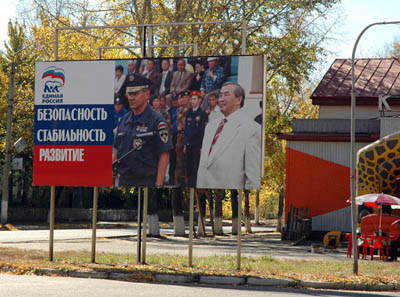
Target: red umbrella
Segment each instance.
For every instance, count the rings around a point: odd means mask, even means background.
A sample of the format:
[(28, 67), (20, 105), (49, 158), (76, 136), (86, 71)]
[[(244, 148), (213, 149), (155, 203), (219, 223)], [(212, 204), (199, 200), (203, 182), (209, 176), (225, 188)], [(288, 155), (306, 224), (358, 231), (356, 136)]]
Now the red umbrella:
[[(382, 205), (400, 205), (400, 199), (394, 196), (388, 194), (380, 193), (370, 193), (372, 194), (367, 194), (359, 196), (355, 198), (357, 206), (358, 205), (362, 205), (374, 207), (378, 207)], [(351, 203), (351, 202), (350, 198), (347, 202)]]
[[(379, 208), (380, 210), (380, 218), (379, 229), (379, 233), (381, 233), (381, 229), (382, 209), (382, 205), (400, 205), (400, 199), (394, 196), (388, 194), (380, 193), (370, 193), (372, 194), (367, 194), (359, 196), (355, 198), (357, 206), (358, 205), (362, 205)], [(351, 203), (351, 200), (346, 200)]]

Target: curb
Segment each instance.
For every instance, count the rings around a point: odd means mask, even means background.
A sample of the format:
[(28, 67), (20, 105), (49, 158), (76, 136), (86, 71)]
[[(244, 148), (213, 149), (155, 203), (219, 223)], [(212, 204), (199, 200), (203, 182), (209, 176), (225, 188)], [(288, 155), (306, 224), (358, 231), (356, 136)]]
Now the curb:
[(156, 282), (165, 283), (199, 283), (200, 277), (195, 275), (182, 275), (164, 274), (156, 274), (155, 277)]
[(201, 275), (200, 278), (199, 283), (205, 284), (224, 285), (243, 285), (247, 283), (247, 278), (243, 277), (239, 277), (221, 276), (213, 276)]
[[(50, 268), (34, 269), (30, 273), (41, 276), (49, 276), (70, 277), (81, 278), (104, 279), (123, 281), (144, 281), (137, 276), (145, 274), (149, 277), (146, 278), (147, 282), (170, 283), (176, 284), (183, 283), (190, 283), (214, 285), (252, 286), (263, 287), (286, 287), (339, 290), (372, 291), (400, 291), (400, 284), (393, 283), (383, 284), (354, 283), (334, 282), (305, 281), (301, 280), (291, 280), (275, 278), (262, 278), (243, 276), (217, 276), (201, 275), (179, 274), (157, 273), (140, 271), (134, 272), (117, 272), (97, 271), (83, 270), (79, 271), (71, 270), (60, 270)], [(0, 271), (9, 273), (20, 274), (14, 267), (1, 267)]]
[[(102, 279), (109, 278), (109, 274), (106, 272), (102, 272), (84, 271), (70, 271), (68, 274), (69, 277), (84, 278)], [(110, 277), (111, 279), (111, 274)]]
[[(341, 282), (329, 282), (309, 281), (304, 281), (300, 280), (298, 283), (299, 286), (304, 287), (308, 287), (318, 289), (330, 289), (334, 290), (351, 289), (347, 287), (346, 287), (345, 283)], [(365, 288), (364, 287), (360, 287), (357, 289), (350, 288), (353, 290), (365, 290)]]
[(264, 278), (248, 277), (247, 279), (247, 283), (248, 285), (257, 286), (264, 286), (283, 287), (294, 287), (296, 284), (296, 282), (283, 279), (268, 278)]

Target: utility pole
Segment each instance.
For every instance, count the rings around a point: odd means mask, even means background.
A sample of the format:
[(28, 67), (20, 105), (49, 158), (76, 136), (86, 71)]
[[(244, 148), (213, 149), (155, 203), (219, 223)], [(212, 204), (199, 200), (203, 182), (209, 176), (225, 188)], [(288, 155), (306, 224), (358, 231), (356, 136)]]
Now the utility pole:
[(357, 255), (357, 245), (358, 243), (356, 231), (357, 227), (357, 210), (355, 201), (356, 195), (356, 153), (355, 142), (356, 120), (355, 114), (356, 108), (356, 92), (355, 61), (355, 55), (358, 44), (362, 36), (367, 30), (373, 26), (378, 25), (400, 24), (400, 21), (389, 21), (387, 22), (380, 22), (372, 23), (367, 26), (361, 31), (356, 40), (353, 47), (351, 62), (351, 76), (352, 80), (351, 97), (351, 131), (350, 160), (350, 175), (351, 197), (351, 219), (352, 227), (353, 255), (353, 274), (358, 275), (358, 258), (354, 255)]
[(9, 184), (9, 175), (11, 154), (10, 150), (11, 134), (12, 119), (13, 109), (14, 85), (15, 64), (12, 61), (11, 65), (11, 69), (9, 87), (8, 97), (7, 118), (6, 146), (5, 154), (5, 158), (3, 170), (2, 192), (1, 215), (1, 224), (5, 224), (7, 222), (8, 212), (9, 188), (8, 186)]

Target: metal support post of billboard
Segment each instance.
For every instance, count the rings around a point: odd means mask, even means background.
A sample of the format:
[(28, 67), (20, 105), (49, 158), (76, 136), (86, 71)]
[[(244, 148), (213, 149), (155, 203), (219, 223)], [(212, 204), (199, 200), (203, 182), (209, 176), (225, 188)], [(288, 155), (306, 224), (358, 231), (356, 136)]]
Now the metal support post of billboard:
[(148, 46), (147, 50), (146, 57), (148, 57), (152, 58), (153, 56), (153, 27), (150, 27), (147, 29), (148, 33), (146, 34), (146, 38), (148, 41)]
[(193, 43), (193, 55), (196, 57), (198, 54), (198, 44), (197, 43)]
[(388, 22), (380, 22), (372, 23), (365, 27), (358, 36), (355, 42), (352, 53), (351, 66), (352, 83), (351, 100), (351, 135), (350, 158), (350, 164), (351, 162), (350, 171), (351, 199), (351, 214), (353, 250), (352, 252), (353, 256), (353, 273), (358, 275), (358, 258), (354, 255), (357, 255), (357, 247), (358, 243), (357, 236), (357, 211), (355, 201), (356, 190), (355, 186), (356, 174), (356, 160), (355, 137), (355, 125), (356, 121), (355, 116), (356, 103), (355, 72), (354, 66), (355, 54), (358, 44), (362, 36), (367, 30), (373, 26), (378, 25), (400, 24), (400, 21), (390, 21)]
[[(264, 64), (263, 71), (263, 94), (262, 99), (263, 103), (262, 104), (262, 118), (266, 120), (266, 107), (267, 105), (266, 101), (267, 87), (267, 77), (266, 79), (267, 71), (267, 58), (265, 54), (263, 57), (263, 66)], [(261, 143), (262, 154), (261, 157), (261, 175), (260, 173), (261, 178), (264, 178), (265, 172), (265, 165), (266, 139), (265, 122), (262, 126)]]
[(141, 46), (102, 46), (104, 47), (99, 47), (98, 50), (98, 59), (101, 60), (102, 58), (102, 50), (105, 49), (141, 49)]
[(141, 263), (144, 264), (146, 263), (146, 252), (147, 234), (147, 230), (148, 210), (148, 201), (149, 191), (148, 187), (145, 187), (144, 190), (144, 194), (143, 213), (143, 228), (142, 232), (143, 232), (142, 238), (143, 236), (142, 251), (142, 256)]
[(140, 264), (141, 262), (141, 245), (142, 219), (142, 204), (141, 202), (142, 198), (142, 194), (141, 196), (142, 191), (140, 187), (138, 187), (138, 208), (137, 206), (138, 211), (137, 220), (138, 220), (137, 225), (138, 223), (137, 236), (137, 263)]
[(194, 219), (194, 188), (190, 188), (190, 196), (189, 215), (189, 242), (188, 261), (188, 266), (191, 267), (192, 267), (193, 263), (193, 239)]
[[(219, 24), (240, 23), (242, 24), (241, 47), (241, 53), (243, 56), (246, 52), (247, 26), (246, 20), (226, 20), (224, 21), (217, 21), (195, 22), (185, 22), (169, 23), (147, 24), (135, 24), (107, 26), (92, 26), (70, 27), (56, 27), (54, 35), (54, 52), (55, 60), (58, 60), (58, 48), (59, 30), (73, 30), (79, 32), (80, 30), (101, 29), (115, 29), (130, 28), (134, 27), (142, 29), (142, 36), (144, 36), (147, 27), (179, 26), (196, 25)], [(146, 40), (142, 39), (141, 44), (142, 52), (142, 56), (145, 57), (145, 41)]]
[(241, 221), (242, 213), (241, 215), (242, 209), (242, 204), (243, 194), (243, 190), (239, 189), (241, 190), (238, 190), (239, 195), (238, 196), (238, 214), (237, 225), (238, 223), (237, 230), (237, 270), (240, 270), (241, 268)]
[(96, 233), (97, 223), (98, 205), (99, 189), (98, 187), (94, 187), (93, 190), (93, 201), (92, 220), (92, 241), (91, 258), (91, 262), (94, 263), (95, 263), (96, 253)]
[(259, 225), (260, 224), (259, 219), (259, 210), (260, 194), (260, 190), (256, 190), (255, 208), (255, 210), (254, 215), (255, 225)]
[(241, 54), (244, 55), (246, 54), (246, 50), (247, 30), (247, 24), (246, 20), (243, 20), (242, 23), (242, 29), (241, 49)]
[[(239, 190), (238, 191), (239, 195), (238, 196), (238, 214), (237, 225), (238, 223), (237, 230), (237, 270), (241, 270), (241, 218), (243, 194), (243, 190), (241, 189)], [(247, 24), (246, 20), (242, 20), (242, 31), (241, 50), (241, 54), (244, 55), (246, 54), (246, 50), (247, 30)]]
[(183, 43), (179, 44), (166, 44), (152, 45), (148, 47), (155, 48), (160, 48), (177, 47), (182, 47), (193, 46), (193, 52), (196, 52), (197, 54), (197, 43)]
[(49, 261), (53, 261), (53, 257), (54, 237), (54, 227), (55, 199), (55, 186), (51, 186), (50, 189), (50, 205), (49, 222), (50, 226), (49, 227)]
[(56, 28), (54, 34), (54, 60), (57, 61), (58, 59), (58, 35), (59, 37), (58, 30), (60, 29)]
[[(158, 48), (177, 47), (184, 47), (193, 46), (193, 52), (194, 56), (197, 56), (198, 43), (182, 43), (180, 44), (164, 44), (152, 45), (148, 47), (154, 48)], [(104, 46), (98, 48), (98, 59), (101, 60), (102, 58), (102, 50), (113, 49), (139, 49), (142, 47), (140, 46)]]
[(141, 29), (142, 29), (142, 33), (141, 48), (142, 57), (146, 57), (146, 37), (145, 39), (146, 31), (146, 26), (142, 26)]
[[(55, 186), (53, 185), (51, 186), (50, 187), (50, 200), (49, 221), (49, 261), (53, 261), (53, 257), (54, 237), (54, 222), (55, 202)], [(55, 33), (54, 52), (54, 60), (57, 61), (58, 59), (58, 31), (59, 30), (55, 29)]]

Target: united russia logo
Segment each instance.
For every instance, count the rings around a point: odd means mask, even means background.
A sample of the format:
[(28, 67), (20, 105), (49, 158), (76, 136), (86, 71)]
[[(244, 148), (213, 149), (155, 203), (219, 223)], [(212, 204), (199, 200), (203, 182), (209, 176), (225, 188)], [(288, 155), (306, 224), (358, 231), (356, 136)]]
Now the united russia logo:
[(54, 66), (46, 68), (41, 77), (44, 82), (44, 85), (42, 97), (42, 103), (63, 103), (63, 95), (61, 90), (65, 84), (66, 78), (63, 68), (57, 68)]

